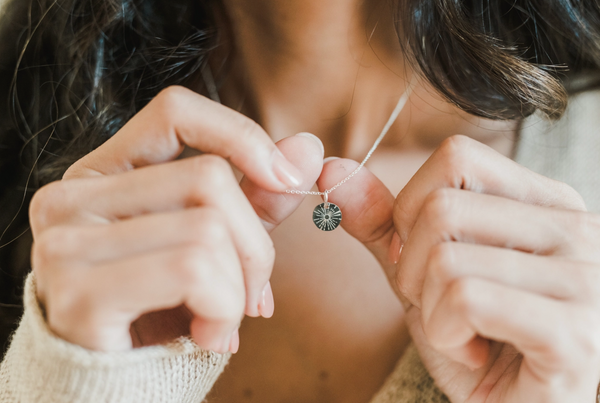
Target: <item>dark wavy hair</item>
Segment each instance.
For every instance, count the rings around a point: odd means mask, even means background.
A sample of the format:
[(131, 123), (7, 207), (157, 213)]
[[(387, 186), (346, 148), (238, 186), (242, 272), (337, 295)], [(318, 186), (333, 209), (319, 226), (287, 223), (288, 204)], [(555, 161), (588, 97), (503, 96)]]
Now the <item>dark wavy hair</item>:
[[(4, 347), (21, 314), (20, 298), (24, 276), (29, 270), (29, 252), (32, 240), (28, 228), (27, 207), (32, 194), (41, 186), (60, 177), (69, 165), (98, 146), (113, 134), (162, 89), (173, 84), (185, 85), (200, 73), (208, 57), (222, 42), (215, 18), (224, 13), (219, 0), (8, 0), (0, 20), (0, 234), (0, 346)], [(567, 94), (597, 85), (600, 71), (600, 1), (593, 0), (393, 0), (397, 3), (398, 34), (406, 56), (428, 81), (448, 100), (471, 114), (494, 119), (520, 119), (538, 110), (553, 118), (559, 118), (566, 108)]]

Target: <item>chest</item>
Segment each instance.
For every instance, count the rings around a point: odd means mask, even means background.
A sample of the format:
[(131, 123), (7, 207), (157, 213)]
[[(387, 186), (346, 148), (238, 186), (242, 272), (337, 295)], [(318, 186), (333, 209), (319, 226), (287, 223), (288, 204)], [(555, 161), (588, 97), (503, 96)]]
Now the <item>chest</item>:
[[(313, 207), (321, 202), (319, 198), (309, 196), (295, 213), (272, 233), (277, 253), (276, 263), (271, 280), (275, 301), (275, 313), (272, 319), (246, 318), (240, 330), (241, 340), (240, 351), (233, 357), (209, 398), (208, 402), (251, 402), (272, 403), (290, 402), (366, 403), (379, 388), (393, 368), (409, 341), (408, 333), (403, 323), (403, 310), (377, 262), (365, 248), (341, 229), (331, 232), (320, 232), (311, 221)], [(368, 167), (396, 194), (425, 160), (429, 153), (412, 153), (405, 155), (381, 150)]]

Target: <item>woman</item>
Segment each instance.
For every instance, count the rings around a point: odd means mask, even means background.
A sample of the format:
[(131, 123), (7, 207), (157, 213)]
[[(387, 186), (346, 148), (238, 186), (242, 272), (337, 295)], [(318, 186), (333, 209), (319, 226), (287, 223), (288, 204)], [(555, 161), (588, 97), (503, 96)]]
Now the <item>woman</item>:
[[(187, 401), (332, 402), (594, 402), (600, 373), (600, 238), (599, 215), (587, 212), (583, 198), (571, 187), (522, 167), (510, 158), (533, 165), (559, 150), (559, 160), (575, 161), (571, 174), (583, 194), (592, 194), (594, 182), (579, 182), (579, 165), (593, 173), (595, 136), (584, 132), (585, 146), (573, 157), (572, 148), (544, 146), (531, 132), (546, 127), (526, 118), (537, 111), (557, 120), (565, 111), (568, 94), (587, 89), (579, 100), (598, 102), (593, 88), (600, 64), (600, 6), (563, 0), (510, 2), (406, 1), (397, 2), (301, 1), (27, 1), (11, 1), (3, 20), (3, 87), (10, 94), (2, 127), (3, 195), (5, 227), (2, 269), (14, 288), (17, 267), (27, 267), (29, 221), (33, 240), (31, 267), (25, 290), (25, 313), (2, 364), (0, 401)], [(407, 104), (369, 165), (329, 195), (329, 201), (342, 208), (342, 230), (322, 234), (309, 222), (312, 208), (322, 201), (284, 193), (288, 190), (330, 189), (358, 166), (411, 79), (421, 74)], [(593, 127), (595, 109), (572, 103), (565, 117), (581, 117)], [(547, 130), (564, 134), (564, 118)]]

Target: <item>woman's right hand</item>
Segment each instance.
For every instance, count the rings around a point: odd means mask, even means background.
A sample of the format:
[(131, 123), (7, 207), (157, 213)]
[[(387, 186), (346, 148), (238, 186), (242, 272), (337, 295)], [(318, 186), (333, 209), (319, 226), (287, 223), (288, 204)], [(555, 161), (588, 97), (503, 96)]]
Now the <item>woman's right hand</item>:
[[(133, 346), (164, 342), (189, 332), (200, 347), (218, 352), (235, 351), (239, 342), (237, 330), (243, 315), (270, 317), (274, 311), (269, 281), (274, 259), (274, 250), (268, 232), (294, 211), (301, 201), (301, 196), (280, 194), (287, 188), (309, 189), (321, 172), (323, 153), (319, 140), (310, 136), (296, 136), (282, 140), (277, 146), (257, 124), (240, 114), (182, 87), (171, 87), (163, 91), (109, 140), (69, 168), (62, 181), (51, 183), (38, 191), (31, 202), (30, 219), (34, 240), (32, 263), (36, 277), (38, 298), (45, 310), (48, 325), (59, 337), (92, 350), (112, 351), (129, 349)], [(205, 154), (175, 161), (186, 145)], [(227, 160), (247, 176), (239, 184)]]

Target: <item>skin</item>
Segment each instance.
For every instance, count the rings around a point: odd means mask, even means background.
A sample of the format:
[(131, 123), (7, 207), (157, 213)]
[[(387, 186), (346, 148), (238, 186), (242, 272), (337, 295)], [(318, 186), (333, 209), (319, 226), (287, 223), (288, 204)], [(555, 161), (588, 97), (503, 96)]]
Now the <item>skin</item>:
[[(328, 188), (351, 172), (367, 151), (411, 76), (394, 41), (391, 14), (382, 4), (344, 1), (229, 1), (225, 3), (236, 51), (232, 54), (234, 70), (222, 89), (222, 106), (188, 89), (168, 88), (101, 147), (73, 165), (62, 180), (38, 191), (29, 212), (35, 241), (32, 255), (40, 302), (45, 306), (49, 327), (63, 339), (93, 350), (122, 350), (164, 342), (189, 333), (201, 347), (220, 352), (239, 350), (208, 400), (225, 402), (258, 401), (367, 402), (378, 389), (412, 338), (432, 376), (453, 402), (592, 402), (600, 373), (600, 279), (598, 275), (599, 216), (587, 213), (580, 197), (568, 186), (526, 171), (509, 159), (516, 123), (482, 121), (455, 110), (421, 82), (370, 165), (329, 197), (344, 212), (343, 231), (319, 233), (308, 218), (317, 201), (280, 193), (287, 188)], [(320, 139), (308, 135), (288, 136), (299, 131), (314, 131)], [(324, 162), (324, 154), (345, 157)], [(186, 147), (189, 158), (177, 159)]]

